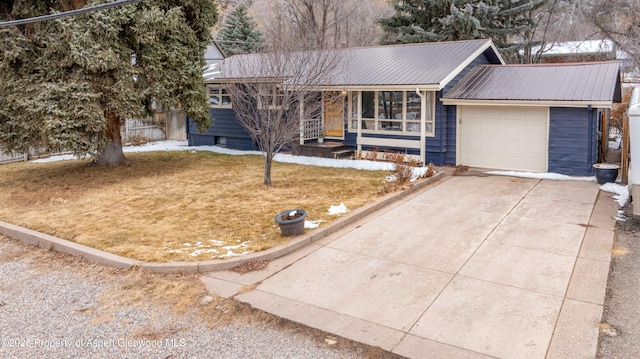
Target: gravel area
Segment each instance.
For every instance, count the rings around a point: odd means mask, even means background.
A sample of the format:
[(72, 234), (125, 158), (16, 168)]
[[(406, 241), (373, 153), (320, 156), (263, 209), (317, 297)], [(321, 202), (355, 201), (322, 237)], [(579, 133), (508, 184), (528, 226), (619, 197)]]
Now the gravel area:
[(598, 354), (599, 358), (615, 359), (638, 358), (640, 351), (640, 303), (638, 299), (640, 295), (640, 219), (632, 215), (632, 207), (629, 203), (625, 209), (626, 222), (618, 222), (616, 231), (617, 235), (612, 258), (603, 317), (603, 322), (612, 327), (601, 331)]
[(230, 358), (399, 358), (384, 351), (339, 338), (268, 315), (231, 300), (209, 297), (196, 276), (165, 276), (132, 270), (124, 271), (91, 264), (70, 256), (43, 250), (0, 236), (0, 358), (11, 358)]

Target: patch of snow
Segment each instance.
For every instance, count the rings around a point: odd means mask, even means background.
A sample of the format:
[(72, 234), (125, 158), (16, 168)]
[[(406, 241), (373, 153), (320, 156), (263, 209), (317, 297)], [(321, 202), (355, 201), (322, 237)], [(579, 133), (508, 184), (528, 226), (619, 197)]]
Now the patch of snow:
[(297, 212), (297, 210), (292, 210), (294, 211), (289, 212), (289, 217), (291, 217), (296, 216)]
[(61, 161), (70, 160), (76, 160), (81, 158), (71, 154), (65, 154), (67, 155), (62, 155), (52, 156), (47, 158), (43, 158), (30, 161), (36, 163), (44, 163)]
[(613, 218), (617, 221), (623, 222), (627, 220), (626, 216), (624, 214), (624, 210), (618, 210), (617, 213), (618, 214), (614, 217)]
[(629, 199), (629, 191), (627, 186), (620, 185), (615, 183), (606, 183), (599, 187), (600, 190), (616, 194), (612, 198), (617, 201), (620, 207), (624, 207)]
[(613, 149), (617, 149), (621, 148), (621, 141), (619, 140), (615, 141), (608, 141), (608, 148)]
[[(251, 251), (245, 251), (241, 253), (235, 253), (234, 250), (248, 247), (247, 243), (251, 241), (246, 241), (236, 245), (229, 245), (225, 246), (225, 242), (217, 240), (209, 240), (210, 244), (206, 244), (202, 242), (196, 242), (195, 247), (190, 243), (183, 243), (181, 249), (170, 249), (165, 247), (169, 253), (183, 253), (188, 255), (194, 257), (204, 254), (214, 254), (213, 258), (223, 258), (251, 253)], [(210, 247), (212, 246), (222, 247), (226, 252), (226, 254), (218, 255), (221, 253), (218, 249)]]
[(328, 214), (333, 215), (337, 215), (346, 213), (349, 211), (346, 206), (342, 203), (339, 204), (341, 205), (334, 206), (330, 206), (328, 210)]
[(418, 179), (419, 178), (425, 177), (426, 174), (428, 170), (428, 167), (414, 167), (413, 170), (411, 181), (412, 182)]
[(393, 170), (393, 163), (375, 161), (343, 159), (336, 159), (302, 156), (296, 156), (289, 154), (277, 153), (273, 159), (278, 162), (287, 163), (309, 165), (322, 167), (341, 168), (349, 168), (361, 170), (385, 171), (389, 171)]
[(309, 221), (305, 220), (304, 224), (304, 228), (307, 229), (314, 229), (318, 227), (322, 222), (327, 222), (324, 220)]
[[(619, 132), (614, 132), (614, 129), (612, 128), (609, 135), (608, 148), (614, 149), (618, 149), (621, 148), (622, 136)], [(612, 137), (615, 140), (611, 141)]]
[(234, 257), (246, 255), (247, 254), (252, 252), (248, 252), (236, 253), (230, 250), (229, 249), (225, 255), (222, 255), (218, 257), (218, 258), (222, 259), (230, 257)]
[(526, 178), (538, 179), (561, 180), (567, 180), (588, 181), (595, 182), (596, 180), (595, 176), (588, 177), (572, 176), (565, 175), (556, 173), (540, 173), (528, 172), (506, 171), (489, 171), (485, 174), (517, 177)]
[(245, 241), (238, 245), (228, 246), (224, 246), (221, 248), (228, 250), (243, 248), (245, 248), (249, 245), (246, 244), (250, 242), (251, 241)]
[(621, 167), (615, 164), (603, 163), (598, 163), (593, 165), (595, 167), (593, 168), (602, 169), (618, 169)]
[[(362, 160), (340, 159), (336, 159), (312, 157), (291, 155), (291, 154), (278, 153), (273, 159), (278, 162), (336, 168), (349, 168), (361, 170), (382, 171), (389, 171), (393, 170), (393, 164), (386, 162)], [(171, 151), (212, 152), (229, 155), (264, 155), (259, 151), (244, 151), (231, 149), (215, 146), (188, 146), (188, 141), (172, 141), (166, 140), (147, 143), (139, 146), (124, 146), (122, 150), (126, 153), (161, 151)], [(67, 160), (76, 160), (80, 158), (73, 155), (60, 155), (41, 159), (33, 160), (34, 163), (43, 163)], [(414, 169), (414, 175), (422, 173), (426, 171), (426, 167), (422, 168)]]

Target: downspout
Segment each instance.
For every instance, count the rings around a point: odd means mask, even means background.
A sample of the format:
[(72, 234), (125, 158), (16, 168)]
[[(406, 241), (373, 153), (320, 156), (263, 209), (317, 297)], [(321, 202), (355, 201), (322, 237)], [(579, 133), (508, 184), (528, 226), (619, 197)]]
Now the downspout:
[[(357, 154), (360, 155), (362, 154), (362, 117), (362, 102), (363, 100), (362, 95), (362, 91), (358, 91), (357, 98), (357, 104), (353, 104), (352, 100), (352, 106), (357, 106), (357, 125), (356, 146)], [(353, 93), (350, 98), (353, 99)]]
[(299, 127), (299, 144), (304, 146), (305, 142), (305, 136), (304, 131), (305, 133), (304, 118), (304, 96), (303, 94), (299, 94), (299, 104), (300, 102), (299, 119), (300, 122)]
[(419, 88), (416, 88), (416, 93), (421, 99), (421, 110), (420, 143), (420, 160), (423, 166), (427, 165), (426, 164), (426, 106), (426, 95), (422, 94)]

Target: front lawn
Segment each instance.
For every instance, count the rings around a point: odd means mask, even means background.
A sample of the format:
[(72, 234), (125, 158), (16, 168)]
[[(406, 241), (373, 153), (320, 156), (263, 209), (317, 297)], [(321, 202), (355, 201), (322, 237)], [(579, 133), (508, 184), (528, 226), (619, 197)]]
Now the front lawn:
[(128, 153), (132, 166), (105, 168), (88, 166), (88, 160), (81, 160), (44, 163), (13, 163), (0, 166), (0, 220), (22, 226), (126, 257), (147, 261), (193, 261), (232, 256), (237, 254), (264, 250), (286, 242), (290, 239), (281, 235), (273, 217), (284, 209), (301, 208), (307, 210), (307, 220), (335, 220), (326, 212), (330, 206), (343, 203), (351, 210), (373, 201), (383, 195), (381, 189), (388, 172), (316, 167), (293, 164), (274, 163), (272, 175), (273, 186), (267, 189), (263, 184), (263, 157), (254, 155), (234, 156), (205, 152), (175, 152)]

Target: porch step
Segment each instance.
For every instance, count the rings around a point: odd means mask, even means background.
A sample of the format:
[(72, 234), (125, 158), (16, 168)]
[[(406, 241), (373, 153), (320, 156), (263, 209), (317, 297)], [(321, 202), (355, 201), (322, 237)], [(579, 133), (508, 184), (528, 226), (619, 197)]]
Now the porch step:
[(343, 158), (348, 157), (352, 154), (352, 150), (348, 146), (341, 142), (336, 142), (332, 141), (330, 142), (319, 143), (315, 142), (305, 143), (304, 145), (300, 145), (300, 155), (307, 156), (317, 157), (332, 158)]
[(354, 151), (350, 149), (343, 149), (341, 150), (332, 152), (333, 156), (334, 159), (349, 158), (353, 157)]

